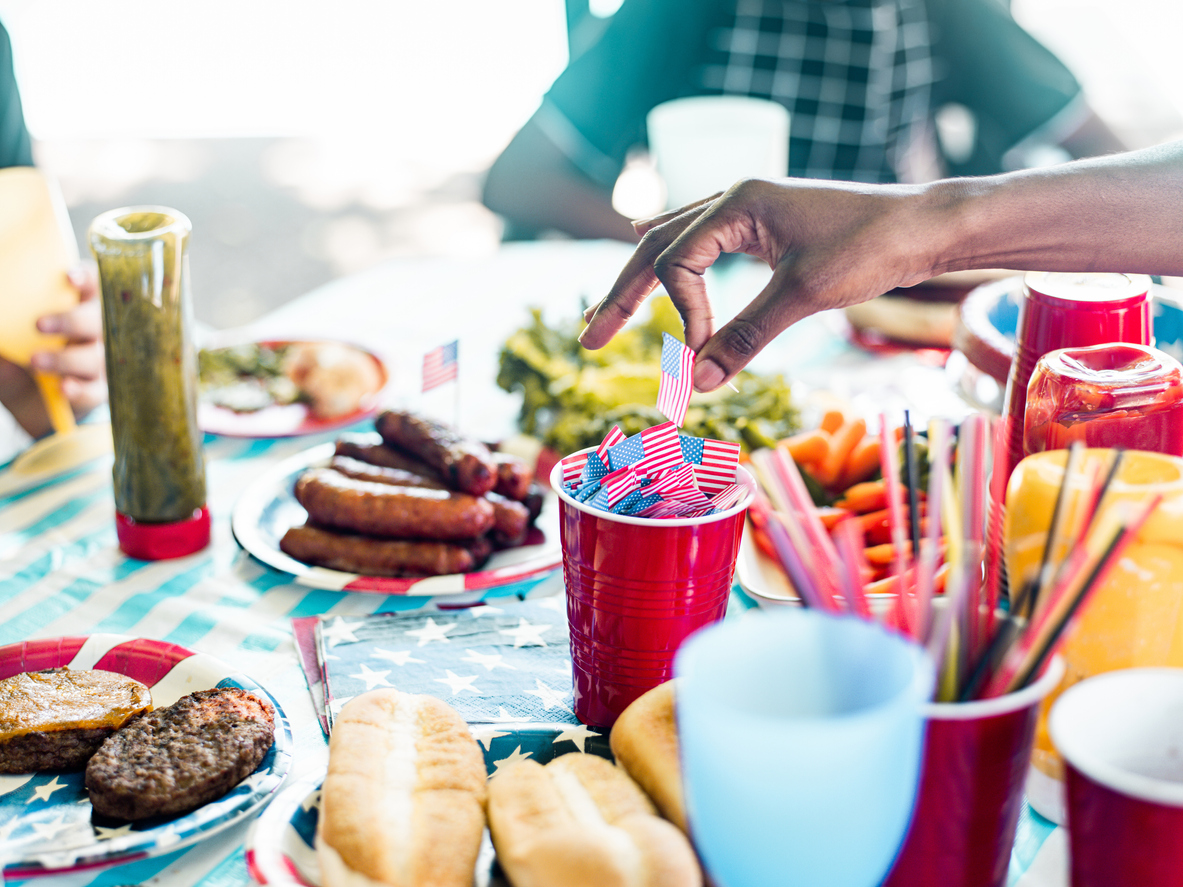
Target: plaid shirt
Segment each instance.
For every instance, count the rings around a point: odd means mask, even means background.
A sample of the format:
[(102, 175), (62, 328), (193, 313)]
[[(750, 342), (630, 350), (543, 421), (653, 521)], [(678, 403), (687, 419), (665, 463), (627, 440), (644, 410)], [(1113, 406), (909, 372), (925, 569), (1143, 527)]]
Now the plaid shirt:
[(941, 172), (933, 136), (932, 111), (948, 103), (962, 104), (976, 116), (978, 136), (972, 158), (947, 162), (948, 173), (974, 175), (1001, 171), (1005, 151), (1040, 132), (1069, 110), (1081, 90), (1062, 63), (1016, 23), (1000, 0), (626, 0), (598, 42), (574, 58), (550, 89), (533, 121), (579, 170), (606, 189), (612, 187), (630, 149), (645, 142), (645, 114), (658, 103), (682, 96), (724, 93), (767, 97), (783, 102), (791, 112), (789, 169), (792, 175), (873, 181), (920, 181)]
[(927, 125), (933, 72), (928, 21), (922, 0), (833, 0), (821, 3), (792, 0), (737, 0), (731, 20), (708, 37), (708, 56), (696, 73), (697, 89), (706, 94), (732, 94), (767, 98), (784, 104), (791, 113), (789, 175), (874, 182), (895, 181), (904, 154)]

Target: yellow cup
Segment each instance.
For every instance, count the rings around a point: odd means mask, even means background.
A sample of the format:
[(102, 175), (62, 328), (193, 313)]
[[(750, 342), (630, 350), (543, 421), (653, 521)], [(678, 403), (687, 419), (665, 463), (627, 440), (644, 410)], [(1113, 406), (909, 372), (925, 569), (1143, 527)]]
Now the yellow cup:
[[(1058, 696), (1070, 686), (1090, 676), (1119, 669), (1149, 666), (1183, 667), (1183, 459), (1151, 452), (1128, 451), (1103, 503), (1106, 509), (1118, 502), (1145, 501), (1147, 497), (1161, 493), (1162, 500), (1102, 584), (1093, 593), (1064, 642), (1065, 675), (1059, 687), (1044, 700), (1038, 725), (1027, 788), (1029, 800), (1038, 812), (1055, 822), (1063, 822), (1063, 763), (1047, 732), (1047, 715)], [(1029, 456), (1019, 464), (1009, 480), (1006, 500), (1005, 557), (1012, 590), (1038, 569), (1067, 461), (1067, 450), (1053, 450)], [(1086, 449), (1076, 484), (1067, 495), (1081, 495), (1095, 464), (1106, 472), (1113, 458), (1113, 450)]]

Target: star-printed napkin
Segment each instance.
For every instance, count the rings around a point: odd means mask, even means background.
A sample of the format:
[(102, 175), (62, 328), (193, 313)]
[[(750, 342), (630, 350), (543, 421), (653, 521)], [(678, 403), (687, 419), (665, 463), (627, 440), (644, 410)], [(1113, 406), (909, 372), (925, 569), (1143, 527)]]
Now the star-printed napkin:
[(449, 703), (469, 723), (534, 722), (578, 723), (573, 713), (571, 662), (564, 600), (557, 596), (522, 602), (513, 601), (464, 609), (403, 614), (380, 614), (358, 618), (334, 616), (317, 617), (315, 638), (329, 728), (343, 705), (358, 694), (381, 687), (436, 696)]

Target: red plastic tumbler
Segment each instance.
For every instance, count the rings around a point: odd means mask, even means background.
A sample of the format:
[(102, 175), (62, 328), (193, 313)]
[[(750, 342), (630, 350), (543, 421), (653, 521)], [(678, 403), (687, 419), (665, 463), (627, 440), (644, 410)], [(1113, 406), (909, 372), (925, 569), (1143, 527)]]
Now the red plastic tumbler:
[(560, 531), (574, 681), (575, 716), (590, 726), (609, 728), (633, 699), (672, 677), (674, 654), (683, 641), (697, 629), (719, 622), (726, 613), (746, 511), (756, 487), (751, 476), (740, 466), (736, 480), (748, 490), (738, 504), (722, 512), (700, 518), (654, 519), (617, 515), (578, 502), (561, 489), (561, 465), (556, 465), (549, 478), (560, 504)]
[(1061, 680), (1065, 668), (1061, 658), (1053, 659), (1035, 684), (1004, 696), (962, 703), (931, 703), (926, 707), (927, 725), (916, 807), (902, 849), (883, 887), (1000, 887), (1005, 881), (1018, 821), (1040, 705)]
[(1024, 456), (1024, 421), (1028, 384), (1037, 361), (1049, 351), (1118, 342), (1152, 345), (1152, 322), (1149, 295), (1151, 279), (1144, 275), (1096, 273), (1031, 272), (1024, 277), (1024, 292), (1020, 305), (1016, 338), (1016, 350), (1008, 378), (1004, 411), (1008, 444), (1006, 477)]

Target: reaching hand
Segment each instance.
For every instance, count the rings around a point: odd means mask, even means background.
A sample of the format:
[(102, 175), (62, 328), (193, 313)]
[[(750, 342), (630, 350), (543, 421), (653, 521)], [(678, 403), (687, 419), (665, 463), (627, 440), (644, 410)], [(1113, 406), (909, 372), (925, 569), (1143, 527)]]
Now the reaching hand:
[[(879, 186), (794, 179), (774, 180), (743, 180), (724, 193), (635, 224), (643, 239), (606, 298), (584, 315), (590, 322), (580, 341), (591, 350), (605, 345), (660, 282), (683, 317), (687, 344), (698, 353), (693, 381), (699, 390), (712, 390), (731, 378), (782, 330), (816, 311), (862, 302), (900, 285), (911, 285), (931, 276), (927, 263), (902, 251), (900, 233), (917, 189), (907, 186)], [(717, 332), (703, 273), (724, 252), (745, 253), (764, 260), (774, 270), (769, 284), (730, 322)]]

